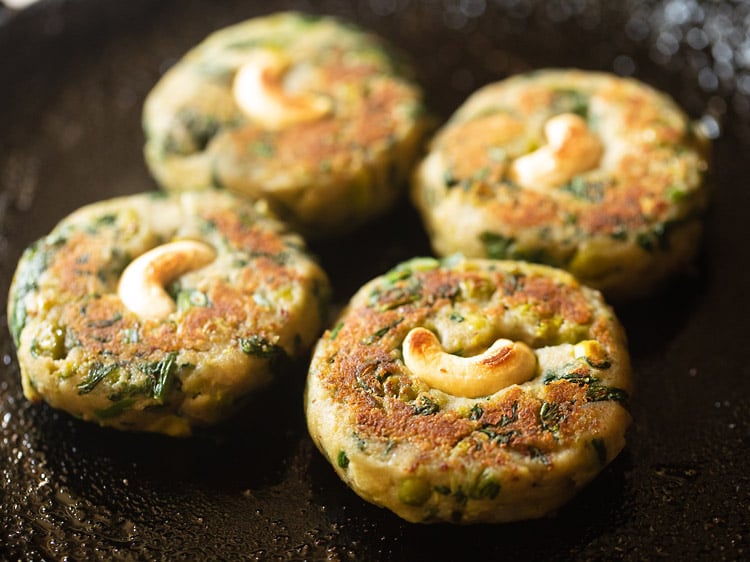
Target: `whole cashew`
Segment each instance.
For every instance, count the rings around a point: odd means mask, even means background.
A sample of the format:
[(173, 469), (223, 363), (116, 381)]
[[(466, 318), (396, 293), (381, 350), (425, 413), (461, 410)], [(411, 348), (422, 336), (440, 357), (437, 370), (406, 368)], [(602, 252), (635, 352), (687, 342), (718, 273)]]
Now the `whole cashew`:
[(126, 267), (121, 276), (118, 285), (118, 295), (127, 309), (144, 319), (163, 319), (176, 310), (176, 304), (164, 289), (165, 285), (186, 272), (199, 269), (214, 260), (216, 256), (215, 250), (207, 244), (192, 240), (181, 240), (158, 246), (139, 256)]
[(240, 67), (235, 76), (233, 86), (233, 93), (236, 103), (245, 114), (268, 129), (280, 129), (295, 123), (320, 119), (332, 110), (332, 103), (328, 97), (311, 93), (292, 94), (284, 89), (283, 78), (291, 63), (289, 59), (277, 53), (267, 50), (260, 50), (253, 53), (247, 61)]
[(508, 386), (524, 382), (532, 378), (536, 370), (537, 359), (531, 348), (522, 342), (505, 339), (498, 339), (482, 354), (464, 358), (445, 352), (435, 334), (424, 328), (414, 328), (407, 335), (403, 343), (403, 356), (405, 365), (415, 376), (434, 388), (456, 396), (474, 398), (488, 395)]
[(546, 122), (544, 129), (548, 144), (515, 160), (510, 166), (510, 177), (520, 186), (528, 188), (549, 188), (563, 186), (575, 176), (596, 167), (602, 157), (603, 149), (601, 141), (588, 127), (584, 119), (575, 114), (567, 113), (554, 116)]

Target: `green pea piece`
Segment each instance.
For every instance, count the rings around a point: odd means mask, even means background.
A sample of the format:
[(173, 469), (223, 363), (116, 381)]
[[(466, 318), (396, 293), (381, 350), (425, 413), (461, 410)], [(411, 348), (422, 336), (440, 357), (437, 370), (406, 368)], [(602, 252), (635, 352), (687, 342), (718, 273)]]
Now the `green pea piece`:
[(405, 479), (400, 482), (398, 490), (398, 497), (401, 502), (407, 505), (418, 507), (426, 503), (431, 495), (431, 488), (428, 482), (422, 478), (416, 477), (411, 477)]
[(197, 290), (181, 290), (177, 296), (177, 307), (179, 311), (185, 311), (194, 307), (204, 307), (208, 306), (208, 298), (206, 294)]
[(54, 326), (50, 331), (39, 338), (34, 340), (32, 344), (32, 354), (35, 356), (46, 356), (58, 361), (66, 356), (66, 348), (65, 344), (66, 332), (64, 328)]
[(349, 464), (349, 459), (345, 452), (346, 451), (340, 450), (337, 457), (337, 464), (340, 468), (344, 469), (348, 468)]
[(491, 500), (495, 499), (500, 491), (500, 484), (494, 477), (484, 472), (483, 472), (477, 480), (469, 495), (473, 499), (487, 499)]

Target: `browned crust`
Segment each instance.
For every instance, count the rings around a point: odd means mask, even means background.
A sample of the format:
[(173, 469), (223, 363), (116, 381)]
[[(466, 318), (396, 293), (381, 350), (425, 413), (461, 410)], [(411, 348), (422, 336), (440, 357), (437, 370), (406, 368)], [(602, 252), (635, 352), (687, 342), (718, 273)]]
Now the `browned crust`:
[[(580, 72), (572, 71), (562, 75), (556, 82), (560, 88), (567, 76), (572, 87), (612, 105), (612, 111), (620, 112), (628, 138), (628, 147), (617, 166), (598, 179), (603, 186), (600, 200), (590, 201), (568, 196), (557, 188), (545, 194), (532, 190), (519, 189), (508, 177), (507, 166), (494, 161), (488, 156), (490, 147), (500, 146), (519, 134), (517, 124), (547, 111), (554, 115), (554, 94), (551, 84), (528, 78), (525, 86), (508, 105), (488, 106), (488, 112), (466, 120), (450, 121), (435, 139), (432, 149), (442, 155), (448, 173), (470, 204), (481, 203), (488, 221), (498, 224), (498, 231), (509, 235), (528, 229), (548, 227), (551, 223), (561, 226), (574, 217), (578, 236), (616, 235), (624, 230), (633, 232), (672, 219), (684, 212), (669, 198), (675, 179), (668, 172), (670, 163), (686, 158), (695, 158), (690, 165), (699, 166), (699, 173), (705, 172), (706, 165), (699, 142), (692, 136), (687, 117), (672, 123), (664, 117), (667, 101), (645, 85), (638, 87), (631, 81), (623, 81), (614, 77), (609, 81), (599, 81), (600, 75), (594, 74), (596, 86), (586, 85)], [(692, 205), (699, 211), (703, 200), (698, 197)], [(657, 161), (665, 163), (657, 173), (652, 164)], [(679, 116), (679, 110), (672, 105), (668, 111)], [(515, 86), (523, 77), (510, 80)], [(503, 83), (497, 83), (498, 93)]]
[[(602, 399), (591, 392), (595, 385), (593, 369), (582, 363), (568, 369), (569, 379), (552, 380), (540, 391), (515, 385), (489, 400), (476, 400), (476, 411), (466, 412), (423, 407), (436, 398), (424, 384), (411, 378), (400, 358), (400, 346), (407, 333), (460, 296), (460, 283), (469, 280), (489, 280), (501, 296), (493, 295), (491, 307), (528, 307), (539, 319), (558, 315), (568, 321), (588, 328), (585, 337), (596, 338), (609, 351), (625, 344), (615, 319), (596, 306), (591, 293), (586, 294), (569, 276), (555, 278), (525, 269), (497, 265), (478, 271), (459, 272), (444, 268), (417, 273), (395, 283), (381, 279), (369, 285), (356, 297), (340, 320), (334, 336), (331, 330), (325, 334), (313, 360), (313, 371), (333, 401), (346, 405), (359, 438), (395, 442), (406, 441), (429, 456), (435, 451), (446, 454), (464, 440), (471, 443), (465, 450), (469, 457), (488, 463), (510, 463), (512, 454), (530, 455), (549, 463), (549, 455), (581, 439), (582, 430), (590, 430), (596, 423), (586, 404)], [(402, 294), (407, 285), (413, 293), (409, 303), (386, 310), (393, 302), (393, 293)], [(542, 412), (554, 408), (554, 427), (542, 418)], [(621, 352), (606, 355), (620, 357)]]
[[(350, 88), (354, 91), (363, 92), (357, 97), (358, 103), (346, 114), (333, 113), (319, 120), (302, 122), (278, 131), (267, 131), (248, 124), (228, 132), (235, 160), (241, 162), (262, 160), (264, 165), (279, 169), (291, 167), (305, 169), (315, 177), (320, 173), (322, 162), (328, 161), (340, 173), (350, 168), (359, 167), (360, 163), (354, 160), (364, 155), (366, 160), (375, 148), (387, 148), (404, 129), (403, 116), (399, 119), (399, 108), (416, 102), (419, 98), (415, 88), (398, 78), (384, 75), (381, 69), (371, 65), (348, 65), (338, 57), (320, 69), (333, 87)], [(258, 143), (265, 143), (273, 153), (272, 160), (263, 156), (255, 156), (248, 148)]]
[[(193, 307), (183, 312), (177, 325), (171, 319), (164, 321), (142, 320), (126, 309), (116, 293), (115, 284), (119, 275), (115, 270), (111, 253), (101, 250), (109, 245), (115, 248), (117, 233), (104, 231), (93, 233), (82, 230), (75, 232), (62, 244), (57, 245), (45, 275), (58, 279), (59, 295), (56, 299), (61, 323), (68, 329), (69, 336), (94, 355), (111, 354), (122, 361), (148, 357), (153, 354), (189, 349), (198, 351), (205, 350), (216, 341), (232, 342), (251, 335), (274, 334), (284, 324), (284, 311), (271, 323), (271, 315), (264, 314), (253, 301), (253, 294), (261, 279), (270, 290), (304, 282), (301, 273), (283, 263), (283, 253), (290, 251), (277, 225), (257, 214), (250, 205), (238, 198), (234, 209), (209, 210), (200, 217), (210, 223), (232, 248), (246, 252), (251, 257), (246, 265), (238, 266), (237, 283), (230, 283), (218, 276), (213, 277), (204, 288), (211, 307)], [(137, 338), (129, 337), (137, 332)]]

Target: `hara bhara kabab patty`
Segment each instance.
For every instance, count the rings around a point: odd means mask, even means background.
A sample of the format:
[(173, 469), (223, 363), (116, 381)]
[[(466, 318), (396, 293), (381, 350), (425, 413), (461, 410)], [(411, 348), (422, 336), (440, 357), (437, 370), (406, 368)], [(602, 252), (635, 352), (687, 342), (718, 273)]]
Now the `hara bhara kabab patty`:
[(389, 208), (401, 193), (420, 150), (426, 123), (420, 90), (409, 77), (410, 71), (381, 39), (331, 18), (286, 12), (249, 20), (215, 32), (184, 56), (159, 81), (145, 102), (143, 119), (146, 138), (145, 155), (149, 167), (162, 187), (171, 190), (213, 186), (267, 199), (274, 211), (306, 236), (325, 237), (353, 228)]
[(429, 258), (415, 259), (366, 284), (356, 293), (334, 327), (323, 334), (315, 349), (308, 377), (305, 402), (308, 425), (312, 438), (338, 474), (360, 497), (389, 509), (410, 522), (502, 522), (540, 517), (562, 505), (609, 463), (625, 445), (624, 435), (629, 422), (630, 367), (624, 332), (599, 292), (581, 285), (567, 272), (539, 264), (453, 257), (442, 262)]
[(214, 424), (236, 410), (247, 396), (271, 382), (287, 359), (303, 358), (323, 330), (323, 310), (329, 294), (328, 279), (316, 263), (305, 254), (302, 240), (243, 198), (221, 192), (203, 191), (177, 194), (145, 193), (91, 204), (66, 217), (46, 236), (29, 247), (23, 254), (13, 280), (8, 301), (10, 330), (16, 346), (25, 396), (33, 401), (44, 401), (79, 418), (120, 429), (188, 436), (193, 427)]
[(662, 280), (686, 266), (696, 254), (707, 197), (704, 177), (707, 167), (705, 139), (669, 97), (640, 82), (603, 73), (568, 70), (542, 70), (487, 85), (469, 97), (434, 138), (428, 155), (419, 165), (413, 179), (412, 199), (421, 213), (436, 253), (443, 256), (461, 252), (468, 256), (534, 261), (567, 269), (585, 283), (613, 298), (630, 298), (652, 292)]

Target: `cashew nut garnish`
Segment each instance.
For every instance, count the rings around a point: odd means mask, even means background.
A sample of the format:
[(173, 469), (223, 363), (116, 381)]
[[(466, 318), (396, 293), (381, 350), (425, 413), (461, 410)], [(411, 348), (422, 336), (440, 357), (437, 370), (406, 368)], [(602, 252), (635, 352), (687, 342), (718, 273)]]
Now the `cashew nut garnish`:
[(266, 50), (260, 50), (253, 53), (247, 61), (240, 67), (235, 76), (233, 86), (233, 93), (236, 103), (245, 114), (268, 129), (280, 129), (292, 124), (322, 118), (332, 110), (332, 103), (329, 97), (312, 93), (292, 93), (285, 90), (283, 80), (285, 74), (291, 65), (291, 61), (280, 54)]
[(576, 114), (566, 113), (550, 118), (546, 123), (544, 129), (548, 144), (513, 161), (510, 168), (510, 177), (520, 186), (528, 188), (551, 188), (565, 185), (575, 176), (597, 166), (602, 156), (603, 146), (599, 137), (588, 128), (585, 120)]
[(489, 395), (503, 388), (530, 380), (536, 372), (537, 359), (531, 348), (522, 342), (505, 339), (498, 339), (482, 354), (469, 357), (461, 357), (445, 352), (435, 334), (424, 328), (414, 328), (407, 335), (403, 343), (403, 357), (405, 365), (415, 376), (434, 388), (456, 396), (474, 398)]
[(212, 247), (204, 243), (192, 240), (181, 240), (158, 246), (139, 256), (128, 265), (121, 275), (118, 286), (118, 295), (127, 309), (144, 319), (163, 319), (176, 310), (176, 304), (164, 289), (165, 285), (180, 275), (203, 267), (215, 259), (216, 253)]

